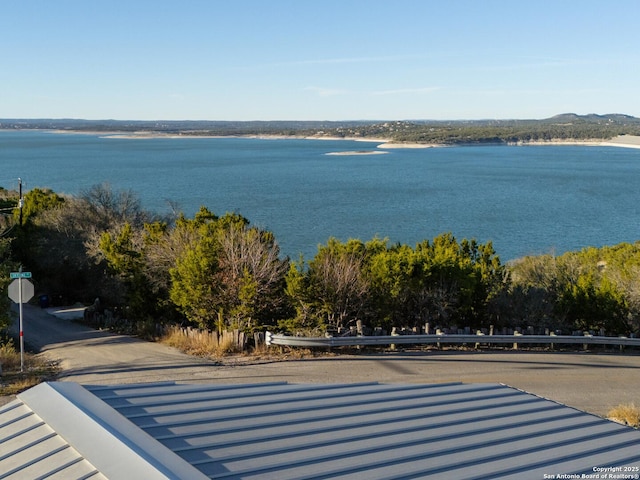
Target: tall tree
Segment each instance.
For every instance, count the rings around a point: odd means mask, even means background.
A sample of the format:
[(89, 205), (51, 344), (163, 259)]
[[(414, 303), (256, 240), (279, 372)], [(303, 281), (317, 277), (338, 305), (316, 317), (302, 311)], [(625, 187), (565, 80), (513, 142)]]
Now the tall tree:
[[(288, 267), (288, 260), (279, 260), (279, 248), (272, 234), (249, 225), (245, 218), (235, 214), (227, 214), (223, 217), (207, 216), (207, 210), (201, 210), (192, 222), (184, 221), (177, 225), (175, 234), (187, 239), (189, 243), (176, 258), (175, 266), (170, 269), (171, 285), (170, 295), (173, 302), (178, 306), (188, 319), (203, 327), (212, 328), (217, 324), (220, 311), (227, 325), (238, 328), (251, 328), (255, 323), (273, 320), (281, 314), (279, 310), (284, 293), (284, 280)], [(191, 231), (190, 235), (179, 230)]]
[(144, 222), (153, 219), (152, 215), (142, 209), (132, 192), (115, 192), (106, 184), (94, 186), (77, 197), (62, 198), (49, 191), (34, 191), (32, 199), (29, 192), (25, 198), (29, 200), (23, 232), (29, 239), (17, 238), (21, 245), (20, 258), (24, 263), (30, 265), (42, 287), (55, 296), (61, 295), (65, 302), (93, 300), (96, 296), (109, 296), (108, 287), (112, 284), (111, 279), (105, 272), (104, 258), (100, 250), (100, 241), (105, 231), (116, 237), (129, 224), (134, 232), (142, 228)]
[(301, 327), (312, 328), (320, 326), (338, 329), (353, 326), (359, 320), (363, 320), (370, 316), (370, 282), (366, 272), (366, 265), (369, 259), (369, 251), (366, 244), (359, 240), (351, 239), (344, 243), (334, 238), (330, 238), (326, 245), (319, 246), (316, 256), (306, 266), (302, 258), (293, 265), (287, 276), (287, 293), (296, 309), (297, 315), (293, 325)]

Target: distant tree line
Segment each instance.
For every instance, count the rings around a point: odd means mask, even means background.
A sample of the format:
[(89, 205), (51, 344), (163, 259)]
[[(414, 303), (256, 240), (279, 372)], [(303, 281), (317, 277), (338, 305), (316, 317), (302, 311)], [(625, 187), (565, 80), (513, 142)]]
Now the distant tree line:
[(139, 121), (48, 119), (0, 119), (0, 129), (51, 129), (75, 131), (128, 132), (144, 132), (176, 135), (207, 136), (276, 135), (289, 136), (387, 139), (398, 142), (413, 142), (449, 145), (472, 144), (503, 144), (523, 142), (560, 140), (607, 140), (619, 135), (640, 135), (640, 118), (619, 114), (595, 115), (560, 114), (547, 119), (535, 120), (413, 121), (385, 121), (381, 122), (367, 121), (332, 122), (326, 121)]
[(564, 141), (606, 140), (621, 135), (640, 135), (640, 119), (623, 115), (603, 116), (582, 116), (567, 114), (544, 120), (519, 120), (428, 122), (388, 122), (377, 124), (341, 127), (328, 132), (328, 135), (355, 137), (388, 138), (397, 142), (411, 142), (450, 145), (485, 144), (504, 144), (559, 140)]
[[(275, 329), (293, 334), (316, 334), (349, 329), (360, 322), (373, 329), (420, 328), (429, 323), (432, 328), (526, 328), (558, 330), (565, 332), (604, 329), (608, 335), (640, 333), (640, 242), (552, 255), (527, 256), (505, 266), (491, 246), (445, 233), (411, 246), (381, 239), (341, 241), (331, 237), (311, 259), (282, 257), (273, 233), (255, 226), (239, 214), (217, 215), (203, 207), (191, 218), (179, 213), (162, 216), (145, 211), (133, 191), (114, 191), (104, 183), (74, 196), (61, 196), (50, 190), (34, 188), (25, 195), (20, 225), (15, 192), (0, 192), (11, 207), (0, 246), (0, 282), (7, 286), (9, 274), (21, 264), (33, 273), (38, 296), (45, 293), (52, 302), (67, 304), (79, 301), (89, 305), (98, 296), (102, 305), (127, 318), (140, 334), (153, 323), (185, 324), (210, 329), (236, 328), (248, 331)], [(6, 295), (1, 301), (8, 312)]]

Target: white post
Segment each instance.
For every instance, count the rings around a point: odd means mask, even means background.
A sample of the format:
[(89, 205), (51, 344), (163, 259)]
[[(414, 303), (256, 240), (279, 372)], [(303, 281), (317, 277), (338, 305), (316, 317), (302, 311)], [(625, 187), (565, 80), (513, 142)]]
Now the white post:
[(20, 266), (19, 273), (20, 271), (20, 276), (18, 280), (19, 300), (19, 330), (20, 346), (20, 350), (21, 372), (25, 371), (24, 370), (24, 343), (23, 320), (23, 309), (22, 302), (23, 298), (22, 293), (22, 279), (21, 275), (22, 271), (22, 266)]

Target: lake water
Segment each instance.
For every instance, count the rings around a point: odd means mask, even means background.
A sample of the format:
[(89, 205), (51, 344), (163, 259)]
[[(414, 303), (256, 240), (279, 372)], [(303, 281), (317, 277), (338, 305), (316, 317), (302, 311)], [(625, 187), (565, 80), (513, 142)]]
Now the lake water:
[(502, 261), (530, 254), (569, 251), (588, 246), (609, 245), (640, 240), (640, 150), (613, 147), (537, 146), (518, 147), (492, 146), (391, 150), (385, 155), (332, 156), (325, 153), (360, 150), (376, 150), (377, 143), (324, 140), (221, 138), (142, 139), (102, 138), (97, 135), (55, 133), (39, 131), (0, 131), (0, 187), (17, 189), (17, 178), (22, 178), (25, 189), (48, 187), (59, 193), (75, 194), (106, 181), (115, 189), (133, 189), (141, 199), (145, 208), (162, 213), (169, 210), (168, 201), (174, 201), (190, 217), (202, 204), (219, 215), (231, 210), (242, 214), (254, 224), (274, 231), (283, 253), (295, 258), (302, 252), (309, 260), (329, 237), (371, 239), (375, 235), (411, 245), (449, 231), (459, 238), (475, 238), (482, 243), (491, 240)]

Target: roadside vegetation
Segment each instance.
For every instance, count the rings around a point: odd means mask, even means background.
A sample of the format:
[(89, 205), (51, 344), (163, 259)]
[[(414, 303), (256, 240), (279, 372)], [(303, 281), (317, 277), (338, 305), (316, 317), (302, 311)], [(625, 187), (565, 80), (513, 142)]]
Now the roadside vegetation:
[[(342, 333), (361, 326), (367, 332), (418, 331), (428, 324), (432, 331), (483, 330), (528, 329), (540, 334), (551, 331), (567, 334), (584, 331), (625, 336), (640, 333), (640, 242), (563, 253), (526, 257), (504, 265), (491, 245), (445, 233), (414, 245), (391, 244), (384, 238), (339, 240), (330, 237), (312, 259), (282, 257), (273, 233), (254, 226), (243, 216), (229, 213), (219, 216), (203, 207), (191, 219), (184, 215), (160, 216), (143, 210), (134, 192), (116, 192), (103, 183), (72, 197), (37, 188), (24, 195), (21, 225), (18, 208), (13, 211), (0, 244), (0, 280), (6, 289), (10, 272), (22, 264), (36, 279), (36, 299), (44, 295), (51, 304), (67, 305), (79, 302), (92, 306), (88, 316), (109, 314), (110, 325), (128, 333), (157, 337), (157, 325), (190, 326), (214, 331), (235, 330), (251, 335), (268, 329), (296, 335), (318, 335)], [(4, 312), (9, 312), (7, 296), (1, 298)], [(0, 327), (8, 325), (8, 313), (3, 314)]]
[(17, 394), (42, 382), (54, 378), (58, 371), (57, 366), (39, 356), (28, 353), (24, 353), (24, 367), (21, 372), (21, 362), (20, 353), (10, 339), (5, 339), (0, 345), (0, 396), (13, 395)]
[(607, 417), (611, 420), (636, 428), (640, 428), (640, 408), (635, 406), (635, 404), (631, 403), (629, 404), (622, 404), (615, 407), (608, 412)]
[[(445, 233), (413, 245), (391, 244), (384, 238), (339, 240), (330, 237), (312, 259), (282, 257), (275, 236), (238, 214), (217, 215), (203, 206), (192, 218), (179, 213), (162, 216), (143, 210), (134, 191), (113, 191), (108, 184), (95, 185), (77, 196), (63, 196), (46, 189), (33, 189), (25, 195), (20, 216), (17, 193), (0, 189), (0, 199), (9, 213), (2, 217), (0, 244), (0, 285), (6, 290), (10, 273), (20, 266), (32, 272), (36, 288), (36, 302), (43, 294), (51, 305), (69, 305), (78, 302), (91, 306), (87, 313), (108, 316), (120, 331), (158, 339), (191, 354), (217, 358), (236, 352), (234, 342), (185, 339), (178, 331), (187, 326), (221, 333), (230, 329), (252, 336), (268, 329), (290, 334), (319, 336), (347, 332), (362, 325), (366, 333), (414, 332), (429, 324), (432, 330), (455, 331), (467, 327), (473, 330), (526, 328), (538, 333), (553, 331), (564, 334), (587, 331), (602, 335), (640, 335), (640, 241), (555, 255), (528, 256), (504, 265), (491, 245)], [(27, 353), (25, 372), (20, 372), (19, 355), (11, 341), (3, 340), (0, 346), (0, 395), (14, 394), (56, 375), (56, 366)], [(637, 407), (620, 406), (608, 416), (637, 427)], [(10, 321), (9, 299), (4, 295), (0, 297), (0, 331), (6, 331)], [(281, 357), (310, 355), (310, 351), (281, 352)]]
[(220, 339), (216, 338), (209, 334), (205, 333), (195, 336), (184, 335), (177, 326), (172, 326), (159, 339), (160, 342), (178, 349), (183, 352), (195, 356), (211, 358), (220, 358), (231, 354), (240, 353), (237, 343), (232, 336), (224, 336)]

